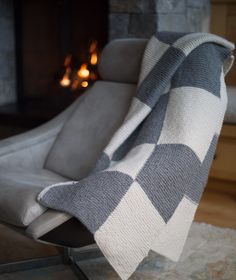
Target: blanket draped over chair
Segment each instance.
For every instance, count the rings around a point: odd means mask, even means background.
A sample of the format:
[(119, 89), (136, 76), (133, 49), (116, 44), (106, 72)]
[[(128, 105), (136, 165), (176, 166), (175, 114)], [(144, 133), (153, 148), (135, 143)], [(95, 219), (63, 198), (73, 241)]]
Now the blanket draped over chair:
[(233, 60), (232, 51), (235, 47), (231, 43), (215, 35), (200, 33), (185, 34), (166, 32), (161, 32), (151, 38), (146, 46), (140, 71), (140, 76), (136, 94), (132, 101), (129, 111), (121, 126), (116, 132), (105, 149), (92, 173), (81, 181), (58, 184), (48, 187), (39, 194), (38, 200), (45, 206), (69, 213), (79, 219), (94, 235), (95, 240), (107, 259), (122, 279), (128, 279), (151, 249), (177, 262), (182, 250), (191, 224), (206, 182), (224, 117), (227, 104), (227, 96), (224, 77), (231, 66)]

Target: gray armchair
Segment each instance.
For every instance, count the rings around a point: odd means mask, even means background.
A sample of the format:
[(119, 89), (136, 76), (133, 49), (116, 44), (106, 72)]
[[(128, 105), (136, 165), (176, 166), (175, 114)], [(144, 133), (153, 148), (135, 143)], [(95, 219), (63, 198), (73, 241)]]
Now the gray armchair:
[[(96, 82), (82, 97), (77, 100), (61, 114), (49, 122), (29, 132), (0, 141), (0, 222), (35, 240), (72, 248), (79, 248), (94, 243), (93, 237), (79, 221), (67, 214), (44, 208), (37, 201), (37, 194), (45, 187), (55, 183), (82, 179), (89, 174), (101, 152), (108, 142), (111, 136), (121, 123), (128, 109), (132, 97), (135, 92), (141, 60), (146, 41), (142, 39), (114, 40), (105, 48), (101, 56), (99, 70), (102, 80)], [(2, 271), (7, 268), (2, 266)]]

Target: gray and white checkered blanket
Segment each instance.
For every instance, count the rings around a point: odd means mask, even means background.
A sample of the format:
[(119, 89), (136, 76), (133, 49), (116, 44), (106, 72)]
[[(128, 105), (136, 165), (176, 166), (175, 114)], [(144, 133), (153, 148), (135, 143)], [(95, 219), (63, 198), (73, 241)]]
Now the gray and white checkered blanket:
[(233, 62), (232, 51), (234, 47), (232, 43), (214, 35), (200, 33), (184, 34), (165, 32), (161, 32), (149, 40), (144, 53), (137, 92), (132, 101), (131, 106), (123, 123), (113, 136), (97, 163), (95, 170), (87, 177), (80, 181), (59, 184), (50, 186), (42, 191), (38, 198), (40, 203), (48, 207), (67, 212), (79, 219), (94, 235), (95, 240), (107, 259), (122, 279), (128, 279), (151, 249), (177, 262), (183, 248), (186, 238), (207, 179), (227, 105), (227, 96), (224, 77)]

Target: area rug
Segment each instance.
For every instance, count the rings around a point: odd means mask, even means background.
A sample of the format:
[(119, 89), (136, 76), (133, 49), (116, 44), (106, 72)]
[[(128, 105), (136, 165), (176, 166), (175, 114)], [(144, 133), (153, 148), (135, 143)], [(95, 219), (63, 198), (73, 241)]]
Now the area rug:
[[(132, 276), (129, 280), (212, 280), (219, 280), (236, 280), (236, 231), (231, 229), (221, 228), (206, 224), (200, 223), (194, 223), (191, 228), (189, 236), (185, 246), (184, 251), (178, 263), (170, 261), (163, 257), (152, 252), (149, 255), (141, 264), (136, 272)], [(110, 265), (106, 262), (105, 257), (88, 262), (81, 262), (79, 263), (81, 267), (85, 271), (90, 280), (118, 280), (120, 279)]]
[[(129, 280), (236, 280), (236, 231), (231, 229), (221, 228), (205, 224), (194, 223), (191, 228), (189, 236), (185, 246), (184, 251), (178, 263), (172, 262), (163, 257), (152, 252), (141, 264), (138, 269)], [(68, 266), (60, 265), (32, 270), (5, 274), (0, 276), (0, 280), (64, 280), (75, 280), (77, 279)], [(79, 262), (80, 267), (82, 268), (90, 280), (120, 280), (120, 279), (110, 265), (106, 262), (105, 258), (99, 258), (91, 261)]]

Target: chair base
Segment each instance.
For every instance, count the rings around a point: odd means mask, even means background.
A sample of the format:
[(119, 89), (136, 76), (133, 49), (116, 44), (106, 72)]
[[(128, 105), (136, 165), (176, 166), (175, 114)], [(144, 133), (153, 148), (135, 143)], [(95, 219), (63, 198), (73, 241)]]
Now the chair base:
[(89, 279), (86, 275), (78, 265), (75, 259), (75, 257), (70, 248), (65, 248), (64, 250), (63, 259), (63, 263), (69, 265), (74, 273), (77, 277), (80, 280), (89, 280)]
[(78, 264), (78, 260), (84, 260), (84, 256), (88, 260), (90, 256), (91, 258), (89, 259), (95, 258), (99, 256), (100, 258), (101, 254), (102, 253), (95, 251), (93, 247), (91, 251), (88, 249), (84, 251), (82, 251), (81, 257), (75, 256), (73, 253), (72, 249), (68, 248), (65, 248), (62, 256), (48, 257), (44, 258), (40, 258), (22, 261), (7, 263), (0, 263), (0, 274), (33, 269), (62, 264), (69, 265), (74, 273), (78, 278), (80, 280), (89, 280), (89, 279), (79, 266)]

